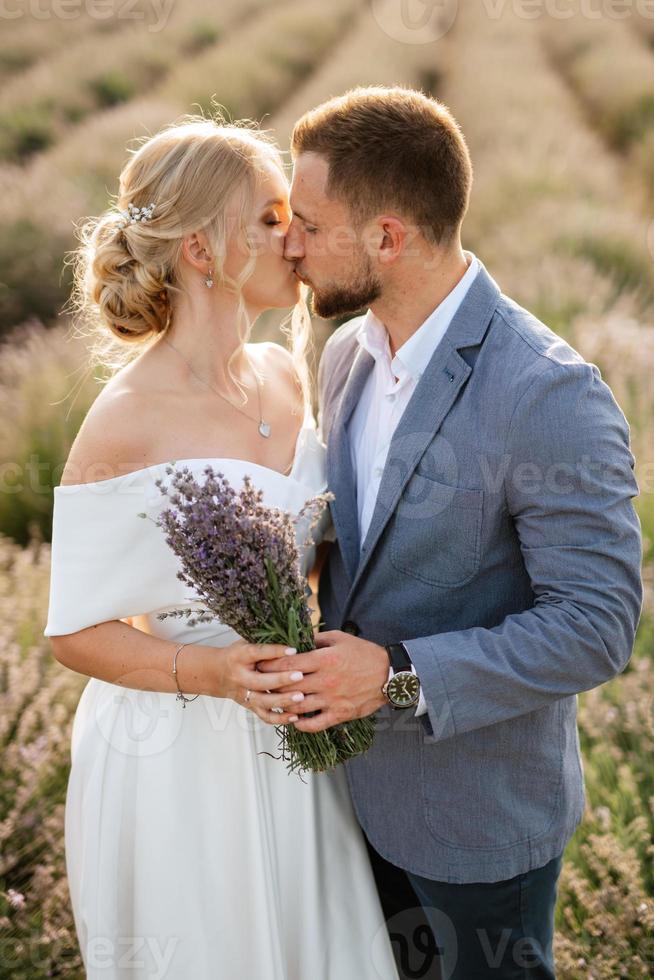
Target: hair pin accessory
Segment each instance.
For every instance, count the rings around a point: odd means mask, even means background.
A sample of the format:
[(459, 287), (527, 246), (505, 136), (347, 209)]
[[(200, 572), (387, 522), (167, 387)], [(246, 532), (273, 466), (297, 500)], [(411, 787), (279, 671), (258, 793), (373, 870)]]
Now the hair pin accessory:
[(122, 229), (131, 224), (141, 221), (146, 222), (150, 220), (155, 208), (155, 204), (151, 203), (147, 206), (139, 208), (130, 203), (126, 211), (119, 211), (124, 220), (117, 226)]

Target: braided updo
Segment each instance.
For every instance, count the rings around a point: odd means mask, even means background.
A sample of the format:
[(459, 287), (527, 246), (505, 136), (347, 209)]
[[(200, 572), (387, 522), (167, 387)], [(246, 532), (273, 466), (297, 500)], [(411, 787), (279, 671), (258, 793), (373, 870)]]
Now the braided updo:
[(136, 223), (121, 227), (120, 215), (110, 213), (99, 219), (95, 225), (86, 224), (83, 228), (85, 252), (82, 264), (84, 277), (83, 286), (86, 298), (96, 309), (99, 320), (119, 340), (130, 343), (141, 343), (165, 330), (170, 318), (170, 303), (169, 288), (175, 288), (173, 271), (168, 264), (166, 243)]

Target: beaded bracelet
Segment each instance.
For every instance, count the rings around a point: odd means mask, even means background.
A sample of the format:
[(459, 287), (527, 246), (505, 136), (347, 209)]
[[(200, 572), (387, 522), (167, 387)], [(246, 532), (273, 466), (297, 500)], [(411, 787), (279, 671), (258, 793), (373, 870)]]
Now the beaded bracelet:
[(178, 654), (184, 646), (188, 645), (188, 643), (182, 643), (177, 648), (174, 655), (172, 672), (175, 678), (175, 682), (178, 690), (176, 700), (180, 700), (183, 702), (182, 707), (186, 708), (186, 702), (194, 701), (199, 695), (199, 693), (192, 697), (188, 698), (181, 691), (177, 677), (177, 673), (176, 662)]

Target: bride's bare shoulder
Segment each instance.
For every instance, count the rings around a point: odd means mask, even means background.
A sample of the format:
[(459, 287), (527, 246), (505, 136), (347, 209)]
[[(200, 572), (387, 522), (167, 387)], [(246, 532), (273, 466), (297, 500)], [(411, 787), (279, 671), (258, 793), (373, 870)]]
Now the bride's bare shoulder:
[(104, 385), (86, 415), (71, 447), (60, 481), (61, 485), (88, 483), (115, 477), (141, 468), (145, 459), (148, 440), (146, 419), (152, 414), (152, 393), (135, 382), (134, 378), (121, 372)]

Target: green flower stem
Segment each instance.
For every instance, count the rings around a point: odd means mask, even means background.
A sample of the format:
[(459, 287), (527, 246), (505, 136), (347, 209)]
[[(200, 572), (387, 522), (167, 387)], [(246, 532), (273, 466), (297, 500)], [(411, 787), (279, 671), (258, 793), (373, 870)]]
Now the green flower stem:
[[(320, 732), (301, 732), (292, 725), (275, 726), (279, 735), (282, 758), (287, 764), (289, 770), (320, 772), (332, 770), (338, 765), (370, 748), (374, 740), (375, 728), (373, 716), (342, 723)], [(269, 559), (264, 559), (271, 593), (275, 622), (253, 631), (250, 642), (281, 644), (294, 647), (299, 653), (315, 650), (313, 627), (305, 600), (289, 603), (287, 609), (280, 595), (275, 569)], [(304, 716), (310, 718), (315, 712)]]

